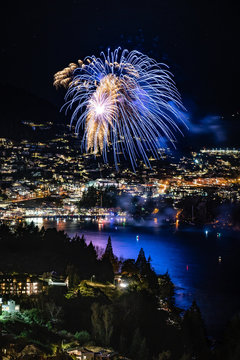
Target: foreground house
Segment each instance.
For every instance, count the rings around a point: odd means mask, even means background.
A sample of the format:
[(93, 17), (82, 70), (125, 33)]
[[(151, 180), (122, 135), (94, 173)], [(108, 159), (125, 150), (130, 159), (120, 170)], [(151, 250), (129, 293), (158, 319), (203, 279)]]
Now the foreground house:
[(14, 300), (10, 300), (6, 303), (8, 304), (4, 304), (2, 298), (0, 298), (0, 315), (2, 314), (2, 310), (3, 311), (10, 313), (19, 312), (20, 310), (20, 305), (16, 305), (15, 301)]
[(110, 352), (103, 349), (99, 351), (93, 351), (89, 349), (80, 347), (73, 347), (75, 348), (70, 348), (65, 351), (70, 355), (74, 355), (77, 360), (115, 360), (119, 359), (118, 354), (115, 352)]
[(87, 349), (83, 348), (69, 348), (66, 352), (70, 355), (74, 355), (77, 360), (95, 360), (95, 353)]

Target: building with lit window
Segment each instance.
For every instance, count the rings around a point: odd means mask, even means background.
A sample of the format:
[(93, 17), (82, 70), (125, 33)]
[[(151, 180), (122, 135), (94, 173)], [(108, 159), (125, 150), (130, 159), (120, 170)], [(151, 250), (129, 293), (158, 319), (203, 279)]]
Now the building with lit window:
[(0, 298), (0, 316), (2, 313), (2, 311), (10, 313), (19, 312), (20, 310), (20, 305), (16, 305), (15, 301), (13, 300), (9, 300), (6, 305), (5, 303), (4, 305), (3, 300), (4, 299)]
[(45, 290), (46, 286), (46, 284), (44, 281), (40, 280), (35, 276), (25, 275), (26, 274), (21, 275), (17, 274), (17, 275), (2, 274), (1, 276), (0, 274), (0, 295), (19, 295), (17, 296), (24, 295), (31, 295), (38, 294)]

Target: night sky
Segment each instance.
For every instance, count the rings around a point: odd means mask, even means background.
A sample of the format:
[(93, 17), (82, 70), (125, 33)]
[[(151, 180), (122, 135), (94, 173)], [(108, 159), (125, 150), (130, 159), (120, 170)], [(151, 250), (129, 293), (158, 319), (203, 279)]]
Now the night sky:
[[(119, 46), (130, 50), (137, 49), (169, 65), (175, 76), (175, 80), (182, 95), (184, 104), (188, 111), (190, 122), (194, 126), (190, 130), (189, 135), (199, 135), (198, 140), (210, 131), (212, 141), (221, 144), (237, 146), (237, 138), (240, 128), (240, 120), (230, 115), (240, 110), (239, 101), (239, 71), (240, 56), (238, 52), (239, 42), (239, 13), (234, 3), (221, 1), (164, 0), (152, 1), (92, 1), (72, 0), (26, 1), (11, 1), (5, 4), (1, 48), (1, 57), (3, 61), (1, 80), (3, 92), (5, 84), (22, 89), (47, 100), (59, 108), (63, 102), (63, 93), (54, 89), (52, 85), (53, 74), (68, 64), (88, 55), (97, 54), (102, 50)], [(9, 103), (3, 105), (14, 107), (9, 97)], [(223, 119), (216, 117), (225, 115)]]

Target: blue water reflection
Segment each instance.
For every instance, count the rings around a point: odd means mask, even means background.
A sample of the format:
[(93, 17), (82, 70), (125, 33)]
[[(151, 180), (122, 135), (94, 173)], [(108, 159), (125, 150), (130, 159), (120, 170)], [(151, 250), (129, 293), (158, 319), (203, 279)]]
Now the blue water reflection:
[(218, 333), (233, 314), (240, 310), (240, 289), (239, 285), (240, 265), (240, 244), (238, 239), (226, 234), (219, 236), (216, 231), (202, 229), (196, 230), (191, 229), (177, 232), (173, 229), (160, 229), (156, 227), (146, 228), (141, 227), (135, 228), (105, 224), (88, 224), (76, 221), (54, 221), (44, 220), (43, 225), (47, 227), (56, 227), (60, 230), (64, 230), (71, 236), (76, 234), (85, 235), (88, 244), (91, 240), (95, 246), (105, 248), (109, 234), (112, 239), (114, 253), (119, 257), (136, 259), (140, 248), (144, 249), (146, 257), (151, 256), (152, 265), (157, 273), (161, 274), (168, 271), (176, 287), (176, 302), (178, 306), (185, 309), (189, 307), (195, 298), (200, 307), (210, 333), (214, 335)]

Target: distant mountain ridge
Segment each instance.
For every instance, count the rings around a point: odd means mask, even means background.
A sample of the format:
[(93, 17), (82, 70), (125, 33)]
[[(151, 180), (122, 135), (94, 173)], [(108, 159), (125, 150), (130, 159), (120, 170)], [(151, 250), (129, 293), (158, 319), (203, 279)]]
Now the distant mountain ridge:
[(33, 135), (33, 131), (30, 127), (23, 124), (23, 122), (44, 123), (50, 122), (55, 123), (64, 123), (64, 116), (55, 105), (42, 98), (23, 89), (15, 88), (8, 84), (0, 84), (1, 92), (1, 109), (0, 118), (1, 124), (0, 137), (17, 138), (15, 139), (24, 138), (28, 138)]

